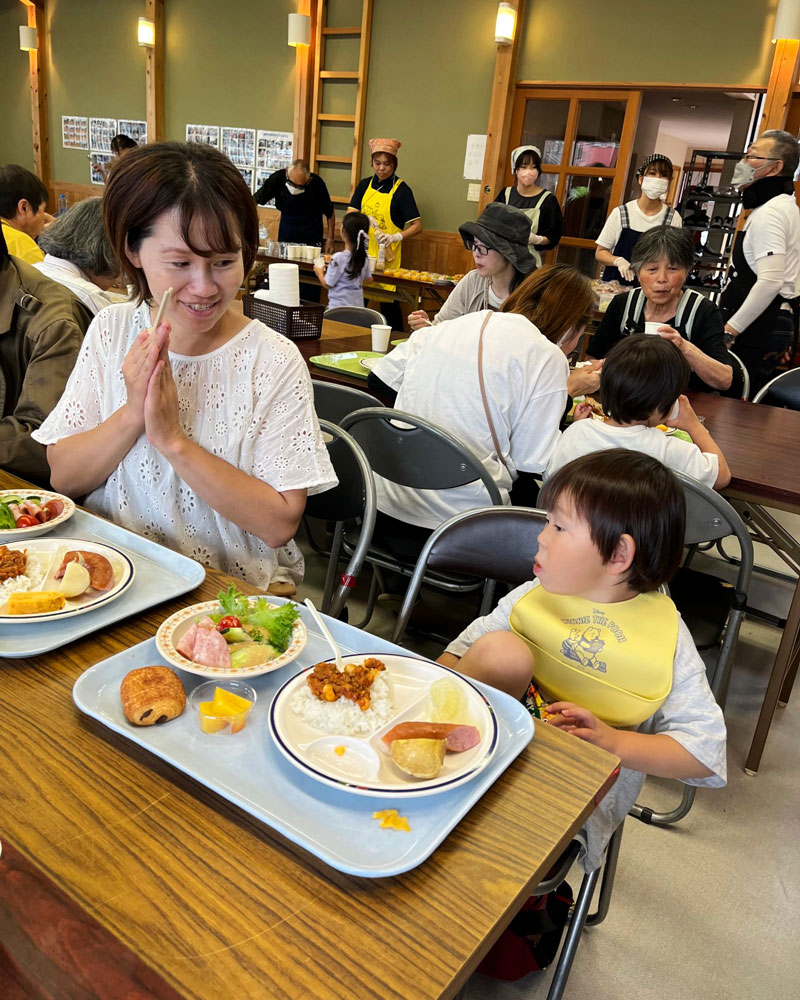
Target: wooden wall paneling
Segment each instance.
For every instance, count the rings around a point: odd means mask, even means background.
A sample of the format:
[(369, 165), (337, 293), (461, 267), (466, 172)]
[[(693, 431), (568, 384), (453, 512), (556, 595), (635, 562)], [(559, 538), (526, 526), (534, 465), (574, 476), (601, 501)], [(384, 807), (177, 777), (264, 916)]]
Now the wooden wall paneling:
[(155, 23), (155, 45), (146, 49), (146, 113), (148, 142), (160, 141), (165, 138), (164, 75), (164, 0), (146, 0), (145, 16)]
[(800, 41), (793, 39), (779, 39), (776, 43), (772, 67), (761, 119), (760, 131), (771, 129), (781, 129), (785, 127), (793, 91), (797, 82), (800, 68)]
[(482, 212), (504, 180), (504, 166), (507, 161), (514, 93), (514, 82), (521, 40), (526, 0), (516, 0), (517, 13), (514, 40), (511, 45), (498, 45), (494, 71), (487, 134), (487, 141), (478, 211)]
[(27, 8), (27, 26), (36, 28), (38, 50), (29, 52), (29, 65), (32, 121), (32, 136), (35, 171), (46, 187), (52, 191), (48, 106), (47, 76), (48, 72), (47, 24), (45, 0), (20, 0)]

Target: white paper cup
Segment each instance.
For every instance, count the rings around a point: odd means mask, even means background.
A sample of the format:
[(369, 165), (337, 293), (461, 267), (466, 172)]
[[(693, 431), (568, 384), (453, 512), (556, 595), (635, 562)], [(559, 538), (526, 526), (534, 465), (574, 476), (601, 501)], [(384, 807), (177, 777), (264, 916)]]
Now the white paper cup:
[(324, 256), (321, 255), (314, 258), (313, 262), (315, 267), (320, 268), (324, 267), (325, 261)]
[(665, 324), (658, 322), (645, 322), (645, 327), (644, 331), (645, 335), (652, 336), (661, 336), (658, 332), (659, 328)]
[(371, 326), (372, 338), (372, 350), (375, 352), (387, 352), (389, 345), (389, 341), (392, 330), (390, 325), (374, 324)]
[(377, 263), (377, 258), (373, 256), (368, 256), (367, 259), (369, 266), (370, 276), (374, 275)]

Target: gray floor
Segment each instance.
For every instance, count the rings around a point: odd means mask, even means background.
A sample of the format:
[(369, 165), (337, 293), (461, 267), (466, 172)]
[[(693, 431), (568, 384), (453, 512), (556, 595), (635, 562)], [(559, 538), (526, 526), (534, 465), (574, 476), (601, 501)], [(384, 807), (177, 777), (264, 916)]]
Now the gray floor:
[[(742, 629), (727, 707), (729, 785), (723, 790), (700, 790), (688, 817), (671, 829), (657, 829), (630, 818), (626, 822), (611, 909), (605, 923), (584, 933), (566, 992), (570, 1000), (607, 1000), (613, 998), (704, 1000), (756, 1000), (800, 995), (800, 857), (798, 831), (800, 816), (800, 740), (800, 680), (790, 705), (777, 711), (758, 776), (745, 776), (743, 765), (780, 635), (776, 628), (748, 619)], [(550, 978), (545, 972), (508, 985), (475, 974), (458, 1000), (512, 1000), (546, 997)], [(755, 576), (749, 603), (774, 614), (786, 615), (793, 585)], [(299, 596), (320, 597), (325, 564), (304, 545), (307, 556), (306, 579)], [(674, 783), (648, 780), (642, 800), (652, 806), (665, 806), (677, 798)], [(368, 629), (389, 638), (394, 616), (380, 608)], [(406, 644), (426, 655), (436, 655), (440, 647), (409, 635)], [(773, 555), (757, 545), (757, 564), (786, 569)], [(795, 537), (800, 537), (800, 518), (779, 515)], [(350, 620), (355, 620), (363, 605), (361, 580)], [(576, 890), (580, 876), (576, 870), (571, 881)]]

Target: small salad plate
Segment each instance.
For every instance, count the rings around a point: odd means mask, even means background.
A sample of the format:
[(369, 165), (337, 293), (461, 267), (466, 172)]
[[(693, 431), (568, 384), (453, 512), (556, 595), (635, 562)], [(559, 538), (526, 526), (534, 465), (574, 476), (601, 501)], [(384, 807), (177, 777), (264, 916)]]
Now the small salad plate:
[[(76, 508), (74, 502), (68, 497), (57, 493), (30, 488), (24, 491), (6, 490), (0, 491), (0, 504), (4, 505), (0, 510), (0, 544), (42, 535), (67, 521), (74, 513)], [(23, 527), (2, 527), (2, 522), (7, 522), (9, 517), (13, 517), (15, 521), (20, 517), (25, 518)], [(9, 508), (9, 500), (13, 506)], [(14, 513), (14, 506), (18, 512)]]
[[(306, 627), (296, 612), (287, 636), (286, 609), (295, 607), (291, 603), (280, 605), (271, 604), (268, 596), (247, 597), (237, 591), (232, 594), (221, 590), (218, 600), (192, 605), (177, 612), (163, 622), (156, 633), (156, 642), (159, 653), (171, 665), (187, 672), (212, 678), (240, 678), (255, 677), (280, 669), (292, 661), (302, 652), (308, 640)], [(198, 635), (199, 628), (204, 647), (212, 646), (209, 655), (203, 654), (204, 664), (189, 657), (195, 647), (190, 635)], [(214, 635), (211, 644), (205, 641), (209, 634), (216, 631), (220, 638)], [(222, 649), (222, 658), (217, 656), (213, 648)], [(235, 666), (237, 655), (244, 665)]]
[(382, 359), (382, 357), (370, 357), (368, 358), (364, 358), (360, 360), (360, 365), (369, 371), (372, 371)]

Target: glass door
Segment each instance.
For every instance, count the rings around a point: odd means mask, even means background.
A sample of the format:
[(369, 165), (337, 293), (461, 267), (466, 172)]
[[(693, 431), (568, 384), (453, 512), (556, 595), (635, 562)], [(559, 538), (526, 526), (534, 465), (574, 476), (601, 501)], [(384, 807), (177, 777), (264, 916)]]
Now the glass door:
[[(549, 262), (559, 259), (594, 277), (598, 267), (594, 257), (596, 240), (611, 209), (621, 203), (641, 101), (641, 91), (558, 89), (539, 87), (519, 87), (516, 94), (511, 129), (511, 148), (528, 143), (541, 150), (543, 170), (539, 184), (554, 192), (559, 201), (564, 219), (563, 236), (558, 248), (546, 256)], [(510, 151), (506, 167), (510, 174)]]

